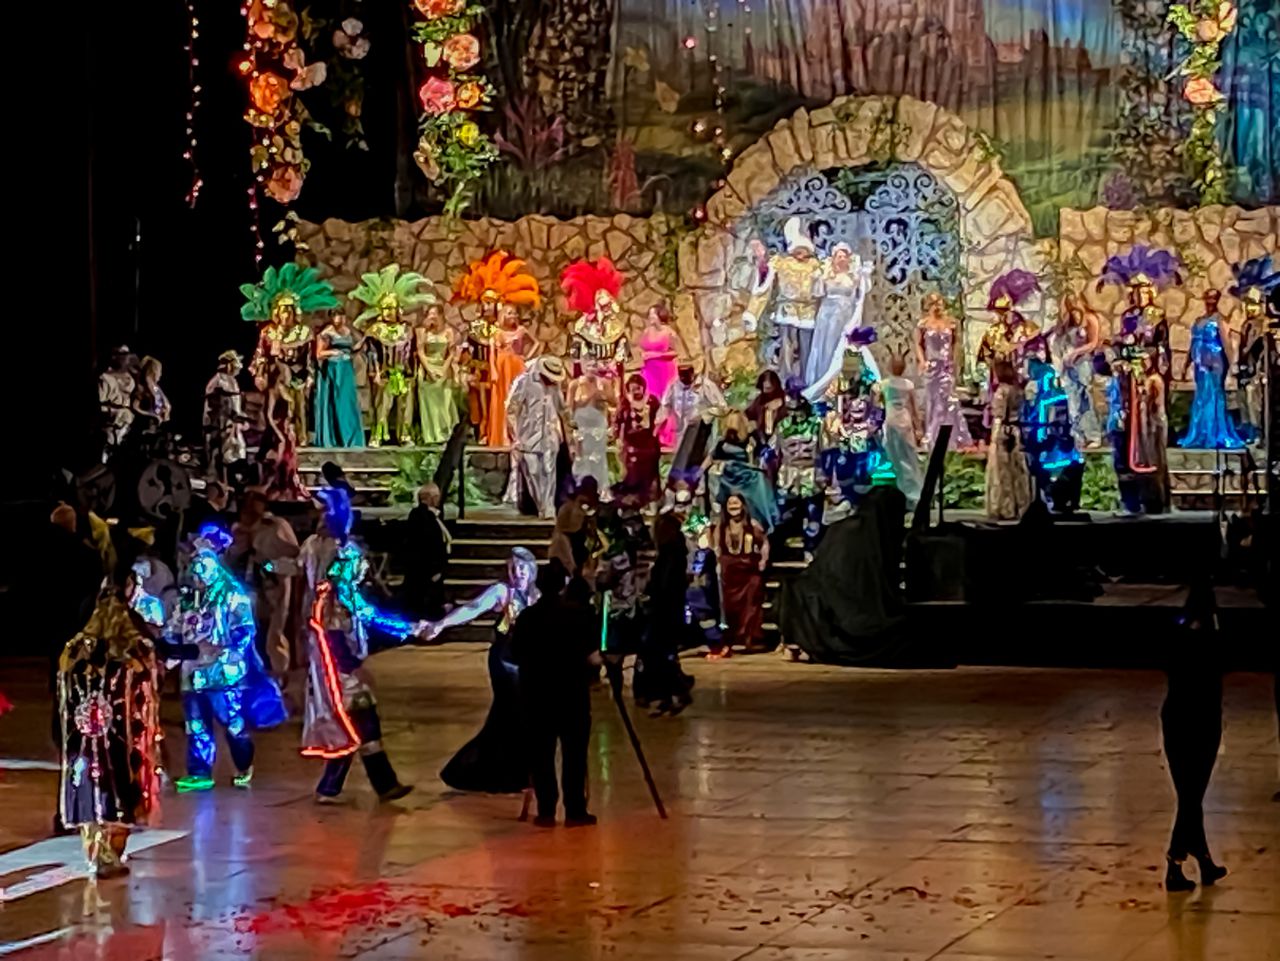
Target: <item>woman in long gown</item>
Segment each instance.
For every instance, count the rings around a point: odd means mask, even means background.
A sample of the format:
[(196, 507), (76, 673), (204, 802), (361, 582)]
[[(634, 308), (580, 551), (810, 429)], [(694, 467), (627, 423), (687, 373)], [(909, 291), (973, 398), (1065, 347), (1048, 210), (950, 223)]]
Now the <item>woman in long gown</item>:
[(1220, 296), (1218, 291), (1210, 289), (1204, 297), (1207, 314), (1195, 321), (1191, 329), (1190, 345), (1182, 371), (1182, 379), (1186, 379), (1189, 369), (1194, 368), (1195, 393), (1187, 432), (1178, 442), (1181, 448), (1237, 449), (1245, 446), (1236, 431), (1226, 407), (1225, 382), (1231, 363), (1221, 332), (1221, 321), (1217, 311)]
[(536, 355), (536, 346), (524, 325), (520, 323), (518, 310), (514, 305), (504, 304), (499, 308), (498, 327), (494, 330), (490, 358), (490, 381), (486, 433), (486, 441), (489, 446), (502, 447), (511, 445), (506, 414), (507, 398), (513, 383), (525, 369), (526, 361)]
[(622, 451), (624, 476), (618, 487), (619, 494), (637, 499), (641, 507), (651, 504), (658, 497), (661, 453), (657, 437), (658, 400), (647, 391), (645, 379), (634, 374), (627, 379), (625, 396), (616, 414), (615, 429)]
[(728, 496), (713, 536), (717, 557), (726, 629), (724, 633), (725, 651), (738, 644), (750, 649), (759, 645), (763, 639), (764, 571), (768, 563), (769, 547), (767, 535), (763, 528), (749, 516), (745, 499), (736, 492)]
[(838, 243), (832, 249), (830, 259), (823, 273), (823, 292), (813, 331), (813, 337), (802, 376), (805, 386), (818, 384), (827, 373), (833, 358), (841, 352), (846, 325), (853, 315), (859, 280), (852, 257), (852, 249), (848, 244)]
[(740, 412), (733, 411), (725, 417), (721, 439), (717, 442), (710, 459), (713, 465), (718, 466), (718, 482), (715, 494), (717, 503), (723, 508), (731, 494), (739, 494), (748, 506), (749, 512), (769, 533), (781, 521), (773, 485), (765, 471), (751, 463), (747, 442), (748, 427), (746, 419)]
[(267, 428), (259, 449), (263, 485), (268, 496), (277, 500), (297, 501), (310, 499), (310, 493), (303, 482), (298, 470), (296, 424), (293, 406), (296, 394), (290, 384), (292, 374), (289, 365), (282, 360), (273, 360), (267, 372), (265, 399)]
[(608, 461), (609, 424), (607, 408), (608, 402), (598, 377), (593, 374), (586, 374), (572, 383), (569, 400), (573, 432), (573, 447), (572, 474), (576, 483), (588, 477), (594, 478), (599, 492), (608, 500), (610, 487)]
[(418, 398), (421, 439), (422, 444), (441, 444), (447, 441), (459, 419), (454, 371), (456, 359), (454, 355), (457, 335), (445, 322), (443, 308), (436, 303), (426, 309), (423, 325), (417, 329), (416, 352), (418, 364)]
[(998, 361), (993, 371), (998, 386), (992, 400), (992, 430), (986, 465), (985, 494), (986, 513), (991, 519), (1018, 520), (1031, 504), (1033, 498), (1030, 474), (1021, 434), (1021, 420), (1023, 393), (1017, 382), (1017, 373), (1009, 361)]
[[(677, 373), (677, 336), (672, 325), (672, 316), (665, 303), (652, 306), (647, 314), (646, 325), (637, 342), (643, 357), (642, 375), (650, 395), (656, 398), (663, 398)], [(657, 436), (662, 449), (670, 449), (675, 443), (675, 427), (669, 418), (660, 425)]]
[(359, 346), (359, 339), (344, 314), (338, 311), (317, 337), (317, 356), (319, 367), (315, 391), (315, 444), (321, 448), (363, 447), (365, 442), (352, 355)]
[(918, 368), (924, 378), (925, 396), (924, 420), (926, 444), (931, 451), (940, 426), (950, 423), (952, 430), (948, 447), (953, 450), (972, 448), (973, 443), (956, 394), (956, 375), (959, 353), (959, 336), (955, 319), (946, 313), (944, 299), (935, 292), (925, 298), (926, 313), (917, 326), (916, 355)]
[(514, 548), (508, 561), (508, 581), (493, 584), (474, 599), (455, 608), (440, 620), (429, 625), (428, 636), (433, 638), (447, 628), (466, 624), (487, 613), (500, 615), (487, 663), (494, 698), (482, 729), (454, 755), (441, 771), (440, 778), (454, 790), (493, 793), (518, 793), (529, 787), (530, 780), (525, 748), (525, 733), (519, 696), (518, 669), (510, 653), (511, 633), (519, 613), (539, 598), (535, 582), (537, 563), (533, 555), (525, 548)]
[(914, 383), (905, 377), (905, 360), (900, 356), (894, 356), (890, 363), (891, 376), (883, 382), (882, 389), (885, 406), (885, 418), (883, 426), (884, 452), (893, 467), (896, 485), (906, 498), (909, 508), (913, 508), (919, 499), (923, 485), (923, 479), (918, 448), (918, 422)]

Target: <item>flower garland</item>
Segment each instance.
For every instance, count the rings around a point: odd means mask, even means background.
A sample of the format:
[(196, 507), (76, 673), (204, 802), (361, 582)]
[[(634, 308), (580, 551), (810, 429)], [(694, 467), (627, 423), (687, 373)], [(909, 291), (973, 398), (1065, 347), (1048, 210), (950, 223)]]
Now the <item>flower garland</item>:
[(1168, 19), (1192, 46), (1191, 53), (1178, 67), (1177, 73), (1187, 78), (1183, 88), (1183, 96), (1192, 106), (1194, 116), (1190, 133), (1183, 147), (1183, 158), (1194, 170), (1194, 182), (1203, 205), (1226, 203), (1229, 199), (1226, 167), (1216, 133), (1217, 119), (1224, 97), (1213, 81), (1221, 63), (1219, 52), (1221, 43), (1235, 27), (1239, 11), (1231, 0), (1189, 0), (1169, 7)]
[(421, 123), (421, 137), (413, 158), (430, 181), (449, 190), (444, 212), (451, 216), (459, 214), (470, 202), (473, 184), (499, 155), (496, 146), (473, 119), (473, 112), (486, 108), (493, 95), (493, 87), (483, 75), (472, 72), (481, 60), (480, 42), (471, 31), (485, 12), (482, 5), (461, 0), (412, 0), (412, 6), (424, 19), (413, 27), (429, 76), (418, 92), (425, 113)]
[(249, 105), (244, 118), (256, 131), (255, 143), (251, 150), (251, 162), (256, 181), (270, 198), (283, 205), (291, 203), (300, 193), (310, 163), (303, 153), (301, 139), (302, 124), (310, 122), (310, 116), (296, 94), (324, 82), (327, 68), (323, 62), (308, 65), (298, 41), (300, 22), (290, 0), (251, 0), (240, 9), (247, 22), (245, 56), (239, 65), (240, 72), (248, 78)]

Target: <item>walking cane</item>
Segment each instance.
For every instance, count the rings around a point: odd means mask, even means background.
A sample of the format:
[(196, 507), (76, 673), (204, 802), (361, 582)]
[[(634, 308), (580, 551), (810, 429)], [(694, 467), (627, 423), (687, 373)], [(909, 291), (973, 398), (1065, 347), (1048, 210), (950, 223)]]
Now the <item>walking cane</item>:
[[(618, 710), (660, 819), (667, 819), (668, 815), (657, 788), (637, 734), (625, 705), (623, 694), (622, 660), (613, 661), (607, 657), (604, 661), (614, 702)], [(606, 591), (603, 596), (601, 640), (601, 652), (607, 654), (608, 644), (608, 618), (610, 606), (611, 592)]]

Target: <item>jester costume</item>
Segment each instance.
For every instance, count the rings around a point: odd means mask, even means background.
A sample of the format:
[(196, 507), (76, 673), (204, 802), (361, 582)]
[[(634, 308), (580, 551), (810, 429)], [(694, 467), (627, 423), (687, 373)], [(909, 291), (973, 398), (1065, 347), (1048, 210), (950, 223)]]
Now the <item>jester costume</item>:
[[(352, 517), (349, 498), (342, 489), (326, 488), (319, 492), (326, 509), (321, 529), (304, 543), (298, 562), (305, 573), (310, 593), (306, 604), (308, 651), (307, 688), (301, 754), (326, 759), (326, 766), (317, 788), (317, 801), (330, 801), (340, 796), (354, 756), (359, 754), (371, 784), (381, 800), (396, 800), (411, 790), (399, 782), (383, 746), (376, 700), (366, 674), (361, 669), (374, 641), (389, 637), (394, 645), (413, 634), (416, 624), (378, 611), (361, 590), (368, 568), (360, 547), (349, 537)], [(281, 569), (291, 573), (293, 568), (285, 564)]]
[(395, 439), (402, 446), (413, 444), (415, 346), (412, 327), (404, 316), (405, 312), (435, 303), (434, 293), (420, 288), (429, 282), (422, 275), (412, 271), (402, 273), (399, 264), (392, 263), (378, 271), (363, 274), (359, 284), (348, 297), (366, 306), (356, 317), (355, 325), (365, 331), (369, 377), (373, 387), (374, 421), (369, 442), (374, 448), (392, 439), (390, 421), (392, 406), (396, 408)]
[(1157, 291), (1172, 283), (1180, 282), (1177, 258), (1168, 252), (1137, 245), (1125, 254), (1108, 258), (1097, 289), (1111, 283), (1127, 285), (1129, 304), (1122, 316), (1119, 334), (1112, 340), (1114, 385), (1111, 395), (1113, 406), (1111, 418), (1114, 463), (1123, 506), (1130, 513), (1163, 513), (1168, 506), (1166, 379), (1171, 370), (1168, 327), (1163, 310), (1154, 304)]
[(306, 394), (315, 377), (313, 345), (314, 332), (304, 318), (309, 314), (338, 307), (339, 302), (329, 282), (319, 278), (317, 269), (288, 262), (279, 268), (267, 267), (259, 284), (243, 284), (240, 289), (246, 300), (241, 309), (242, 319), (261, 324), (258, 341), (248, 369), (260, 390), (267, 386), (270, 365), (281, 361), (289, 368), (286, 391), (289, 397), (294, 431), (299, 442), (305, 444), (309, 437), (306, 420)]
[(593, 262), (582, 259), (569, 264), (561, 273), (560, 283), (569, 307), (582, 315), (573, 325), (570, 340), (570, 359), (573, 364), (572, 377), (591, 376), (620, 381), (630, 353), (625, 322), (621, 317), (617, 299), (621, 290), (623, 278), (610, 259), (602, 257)]
[(468, 371), (469, 391), (469, 419), (481, 440), (491, 445), (506, 446), (506, 401), (510, 388), (524, 368), (523, 360), (511, 351), (500, 351), (497, 342), (500, 338), (510, 347), (500, 325), (499, 314), (504, 305), (520, 309), (541, 307), (541, 297), (536, 279), (528, 272), (526, 262), (503, 251), (496, 251), (486, 258), (471, 263), (467, 271), (454, 284), (453, 302), (479, 305), (479, 314), (470, 322), (463, 362)]
[(249, 730), (277, 726), (287, 716), (277, 683), (267, 675), (256, 647), (252, 598), (223, 565), (220, 555), (231, 544), (228, 532), (209, 524), (197, 535), (188, 572), (190, 584), (183, 592), (165, 631), (167, 642), (176, 645), (202, 645), (200, 657), (182, 663), (181, 684), (187, 741), (187, 776), (175, 782), (180, 792), (212, 789), (216, 756), (215, 727), (221, 727), (236, 771), (232, 784), (247, 788), (253, 777), (254, 746)]

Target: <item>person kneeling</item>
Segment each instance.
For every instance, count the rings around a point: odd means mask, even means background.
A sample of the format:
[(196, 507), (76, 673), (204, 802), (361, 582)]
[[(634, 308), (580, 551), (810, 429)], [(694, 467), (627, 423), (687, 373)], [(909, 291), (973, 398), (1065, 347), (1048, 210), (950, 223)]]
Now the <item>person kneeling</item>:
[[(525, 717), (529, 765), (538, 807), (534, 824), (545, 827), (555, 825), (557, 804), (562, 792), (566, 826), (588, 826), (596, 823), (595, 816), (587, 812), (587, 754), (591, 727), (589, 667), (597, 672), (602, 660), (596, 644), (597, 623), (589, 605), (589, 592), (582, 581), (574, 580), (565, 596), (566, 571), (555, 559), (540, 571), (537, 584), (541, 596), (516, 621), (512, 642), (513, 658), (519, 667), (521, 702)], [(555, 758), (557, 742), (561, 752), (560, 791), (556, 783)]]

